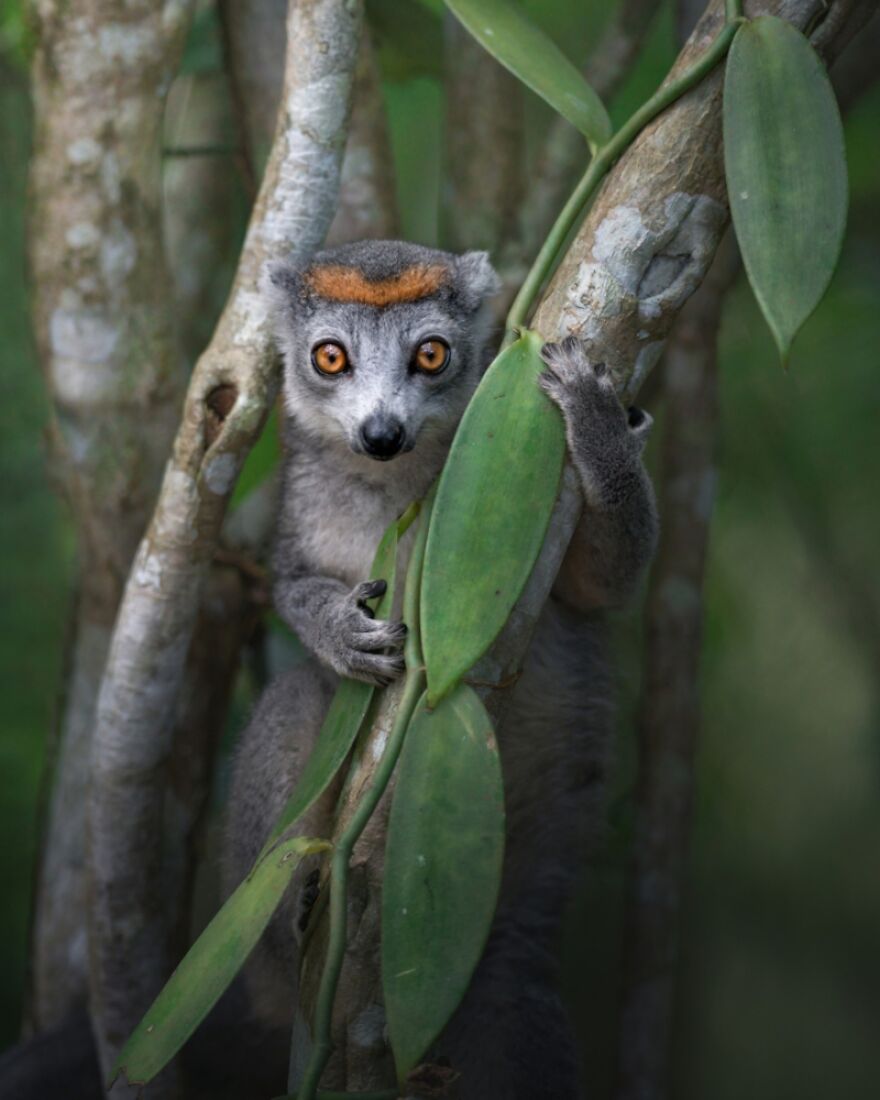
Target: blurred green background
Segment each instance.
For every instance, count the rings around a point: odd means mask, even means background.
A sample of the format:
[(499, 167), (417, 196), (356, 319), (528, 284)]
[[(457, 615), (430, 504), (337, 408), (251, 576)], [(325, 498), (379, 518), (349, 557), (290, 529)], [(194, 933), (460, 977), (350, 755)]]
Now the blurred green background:
[[(798, 338), (787, 374), (779, 368), (768, 332), (742, 278), (729, 296), (722, 330), (719, 495), (709, 558), (703, 680), (704, 709), (676, 1042), (675, 1097), (766, 1100), (877, 1097), (880, 1086), (880, 562), (880, 160), (877, 156), (880, 85), (862, 98), (846, 119), (852, 195), (849, 229), (840, 269), (824, 302)], [(0, 1049), (15, 1041), (19, 1025), (42, 760), (53, 728), (75, 558), (70, 525), (47, 480), (41, 434), (48, 410), (29, 332), (23, 224), (30, 131), (26, 63), (29, 42), (20, 4), (1, 0), (0, 13), (0, 354), (3, 399), (0, 403), (0, 666), (3, 684), (0, 735)], [(588, 876), (568, 924), (567, 989), (580, 1029), (590, 1095), (606, 1096), (613, 1066), (617, 960), (632, 778), (631, 709), (638, 691), (638, 616), (634, 611), (620, 621), (622, 710), (616, 808), (608, 843)], [(381, 42), (404, 233), (429, 244), (436, 240), (443, 97), (437, 69), (440, 46), (392, 15), (411, 5), (379, 3)], [(664, 9), (636, 70), (611, 107), (616, 124), (655, 87), (674, 55), (671, 14)], [(533, 1), (526, 6), (579, 61), (609, 5)], [(186, 65), (212, 67), (221, 62), (211, 15), (197, 22)], [(540, 130), (543, 108), (529, 101), (532, 132)]]

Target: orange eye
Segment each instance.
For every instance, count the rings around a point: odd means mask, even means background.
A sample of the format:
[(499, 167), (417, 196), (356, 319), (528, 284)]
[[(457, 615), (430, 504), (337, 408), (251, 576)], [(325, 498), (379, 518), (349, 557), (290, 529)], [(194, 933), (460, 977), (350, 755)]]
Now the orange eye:
[(349, 365), (347, 353), (343, 347), (333, 342), (326, 342), (316, 346), (312, 351), (311, 360), (314, 367), (322, 373), (329, 375), (337, 375), (344, 371)]
[(429, 373), (439, 373), (447, 364), (450, 357), (450, 350), (447, 344), (439, 339), (430, 339), (419, 345), (416, 351), (414, 364), (419, 370)]

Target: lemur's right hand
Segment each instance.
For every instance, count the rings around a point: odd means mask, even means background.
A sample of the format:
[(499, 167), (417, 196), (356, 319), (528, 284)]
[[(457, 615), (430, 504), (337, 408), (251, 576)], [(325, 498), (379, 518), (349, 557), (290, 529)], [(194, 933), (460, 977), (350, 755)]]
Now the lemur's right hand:
[(360, 583), (347, 595), (328, 601), (322, 613), (317, 643), (318, 654), (341, 676), (362, 681), (383, 687), (404, 673), (403, 645), (406, 637), (407, 629), (404, 623), (376, 619), (365, 601), (384, 595), (387, 586), (384, 579)]

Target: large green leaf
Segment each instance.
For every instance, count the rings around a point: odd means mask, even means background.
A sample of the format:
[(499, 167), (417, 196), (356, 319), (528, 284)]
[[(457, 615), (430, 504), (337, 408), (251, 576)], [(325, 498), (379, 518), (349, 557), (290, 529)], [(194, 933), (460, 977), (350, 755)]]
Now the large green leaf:
[(487, 940), (500, 884), (504, 841), (504, 816), (502, 778), (497, 746), (489, 718), (474, 690), (463, 684), (434, 710), (428, 710), (424, 698), (413, 716), (402, 750), (388, 830), (382, 906), (382, 978), (389, 1029), (399, 1080), (403, 1080), (424, 1055), (459, 1004)]
[(300, 837), (282, 842), (270, 856), (259, 863), (252, 874), (230, 897), (185, 956), (122, 1050), (113, 1073), (123, 1073), (131, 1084), (143, 1084), (152, 1079), (181, 1048), (229, 985), (249, 955), (279, 904), (297, 866), (304, 857), (331, 848), (328, 841)]
[[(289, 828), (296, 822), (326, 789), (351, 749), (371, 702), (375, 688), (361, 681), (341, 680), (327, 713), (317, 740), (299, 778), (269, 838), (267, 849)], [(392, 608), (396, 584), (397, 553), (399, 541), (418, 513), (418, 505), (413, 505), (387, 529), (382, 538), (373, 561), (370, 579), (384, 579), (388, 586), (375, 611), (379, 618), (387, 617)]]
[(606, 142), (612, 134), (611, 122), (603, 103), (575, 66), (545, 33), (529, 21), (511, 0), (447, 0), (447, 6), (485, 49), (597, 146)]
[(790, 24), (773, 16), (761, 16), (743, 25), (736, 34), (728, 57), (724, 91), (724, 146), (728, 190), (735, 231), (751, 286), (771, 329), (785, 363), (795, 334), (817, 305), (827, 287), (839, 257), (845, 225), (848, 193), (843, 132), (837, 104), (824, 67), (806, 38)]
[(557, 494), (565, 447), (564, 430), (560, 414), (539, 388), (541, 336), (528, 331), (499, 356), (488, 371), (464, 415), (440, 479), (427, 544), (421, 603), (421, 624), (430, 702), (433, 706), (485, 652), (504, 625), (525, 584), (542, 544)]

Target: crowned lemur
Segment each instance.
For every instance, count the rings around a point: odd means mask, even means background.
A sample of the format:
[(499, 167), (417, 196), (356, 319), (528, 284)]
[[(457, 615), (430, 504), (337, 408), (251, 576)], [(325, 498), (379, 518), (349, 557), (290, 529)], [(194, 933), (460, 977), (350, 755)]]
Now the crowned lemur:
[[(373, 554), (385, 527), (427, 491), (441, 469), (457, 425), (490, 357), (488, 300), (498, 289), (499, 281), (484, 252), (455, 255), (403, 242), (368, 241), (321, 252), (306, 267), (277, 266), (267, 281), (284, 368), (285, 458), (274, 570), (274, 606), (314, 657), (269, 683), (240, 742), (233, 773), (226, 867), (229, 889), (241, 882), (268, 836), (312, 747), (339, 675), (383, 685), (403, 672), (404, 624), (374, 619), (365, 601), (384, 591), (384, 578), (369, 576)], [(643, 411), (622, 408), (604, 365), (589, 362), (577, 339), (544, 346), (540, 385), (564, 416), (570, 457), (581, 481), (585, 511), (535, 634), (508, 713), (498, 732), (505, 788), (507, 839), (501, 896), (488, 945), (461, 1006), (432, 1051), (460, 1074), (457, 1095), (465, 1100), (565, 1100), (578, 1094), (573, 1046), (555, 983), (555, 951), (561, 918), (591, 830), (598, 822), (611, 719), (611, 696), (600, 613), (625, 601), (652, 554), (657, 530), (653, 494), (641, 457), (651, 421)], [(294, 999), (298, 929), (307, 917), (308, 884), (300, 882), (267, 936), (251, 969), (256, 1011), (289, 1023)], [(332, 792), (302, 822), (303, 833), (326, 836)]]

